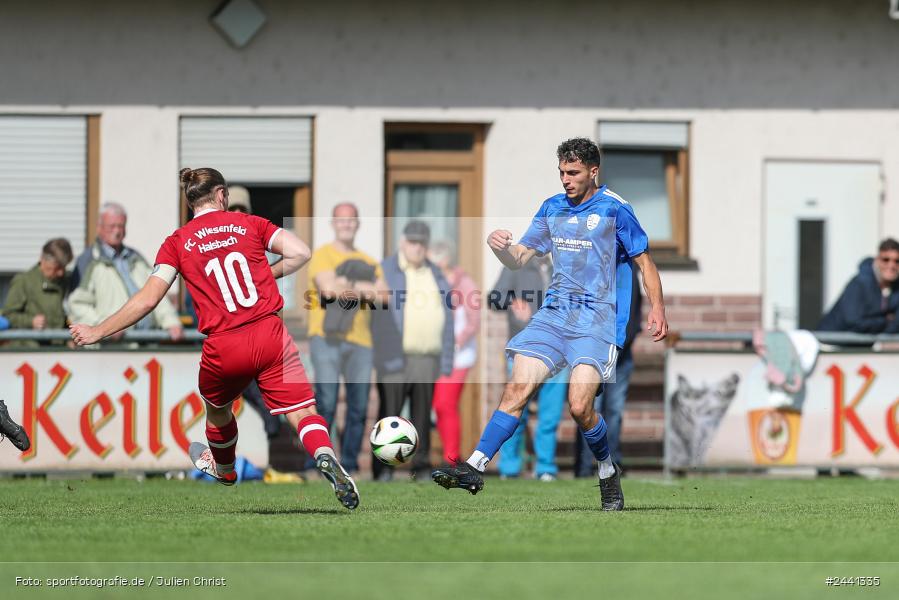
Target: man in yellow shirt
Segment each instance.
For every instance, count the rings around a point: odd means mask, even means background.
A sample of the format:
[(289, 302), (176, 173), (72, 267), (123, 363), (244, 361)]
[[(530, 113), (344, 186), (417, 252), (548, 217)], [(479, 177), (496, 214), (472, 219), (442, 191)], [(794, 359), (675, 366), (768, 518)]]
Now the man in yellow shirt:
[(370, 324), (371, 309), (375, 300), (386, 301), (388, 293), (381, 268), (377, 261), (355, 247), (355, 238), (360, 226), (357, 207), (349, 202), (334, 206), (331, 223), (335, 236), (335, 240), (314, 250), (309, 265), (309, 320), (308, 331), (318, 412), (333, 430), (340, 378), (344, 379), (347, 405), (342, 437), (340, 441), (341, 461), (347, 472), (358, 472), (358, 457), (365, 425), (372, 369), (372, 338)]

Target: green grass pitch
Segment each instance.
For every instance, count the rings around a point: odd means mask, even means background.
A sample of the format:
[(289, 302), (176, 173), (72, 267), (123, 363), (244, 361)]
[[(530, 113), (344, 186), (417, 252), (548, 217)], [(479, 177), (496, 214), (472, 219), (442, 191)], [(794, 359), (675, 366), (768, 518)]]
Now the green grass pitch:
[[(361, 509), (351, 513), (341, 508), (324, 482), (316, 479), (304, 485), (241, 484), (232, 488), (188, 481), (74, 480), (0, 480), (0, 597), (365, 598), (621, 598), (748, 598), (899, 597), (899, 480), (870, 481), (857, 478), (790, 480), (729, 477), (673, 480), (625, 478), (626, 512), (610, 514), (599, 512), (596, 481), (564, 480), (553, 483), (488, 480), (484, 491), (474, 497), (460, 490), (446, 491), (430, 483), (361, 483)], [(47, 578), (118, 576), (149, 581), (144, 587), (48, 587)], [(826, 577), (880, 577), (880, 586), (826, 586)], [(194, 585), (193, 577), (225, 577), (227, 587)], [(187, 579), (187, 586), (157, 585), (155, 577)], [(16, 584), (16, 577), (41, 578), (42, 586)]]

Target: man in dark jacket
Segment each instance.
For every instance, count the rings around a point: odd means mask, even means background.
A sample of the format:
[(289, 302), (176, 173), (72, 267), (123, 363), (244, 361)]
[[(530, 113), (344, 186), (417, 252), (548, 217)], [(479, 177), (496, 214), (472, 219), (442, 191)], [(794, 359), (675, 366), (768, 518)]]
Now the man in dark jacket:
[[(388, 307), (372, 311), (371, 325), (378, 392), (380, 400), (379, 418), (399, 415), (408, 396), (410, 400), (411, 419), (419, 434), (419, 446), (413, 461), (413, 473), (429, 471), (430, 423), (434, 383), (440, 375), (449, 375), (453, 370), (454, 338), (453, 318), (449, 296), (450, 287), (440, 270), (426, 259), (431, 230), (424, 222), (413, 220), (405, 226), (398, 253), (384, 259), (382, 263), (383, 276), (391, 292)], [(372, 468), (377, 479), (386, 480), (392, 478), (392, 469), (376, 460)]]
[(881, 243), (876, 257), (863, 260), (860, 265), (858, 274), (850, 281), (837, 301), (831, 309), (822, 319), (818, 326), (818, 331), (841, 331), (871, 334), (888, 333), (899, 333), (899, 242), (889, 237)]

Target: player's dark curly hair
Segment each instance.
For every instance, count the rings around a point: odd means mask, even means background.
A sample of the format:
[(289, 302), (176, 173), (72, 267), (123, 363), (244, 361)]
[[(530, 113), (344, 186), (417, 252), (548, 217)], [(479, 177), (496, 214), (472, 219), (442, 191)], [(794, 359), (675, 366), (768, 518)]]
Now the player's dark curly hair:
[(227, 187), (225, 180), (221, 173), (214, 169), (210, 168), (203, 168), (197, 169), (183, 168), (179, 174), (179, 178), (182, 189), (189, 205), (192, 209), (208, 200), (217, 187)]
[(601, 161), (599, 148), (596, 143), (586, 138), (573, 138), (565, 141), (558, 146), (557, 151), (557, 157), (559, 161), (568, 162), (582, 161), (586, 166), (599, 166)]

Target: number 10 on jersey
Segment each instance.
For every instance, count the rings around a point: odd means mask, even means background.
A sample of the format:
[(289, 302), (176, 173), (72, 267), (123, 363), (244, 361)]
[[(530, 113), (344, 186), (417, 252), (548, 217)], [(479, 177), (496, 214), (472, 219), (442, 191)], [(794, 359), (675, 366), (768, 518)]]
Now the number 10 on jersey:
[[(245, 256), (241, 253), (236, 251), (228, 254), (221, 262), (219, 258), (214, 258), (207, 263), (205, 269), (206, 276), (213, 274), (220, 289), (228, 312), (237, 312), (235, 301), (243, 307), (252, 307), (258, 300), (258, 294), (252, 279), (249, 265)], [(242, 288), (235, 266), (239, 265), (240, 270), (243, 280)]]

